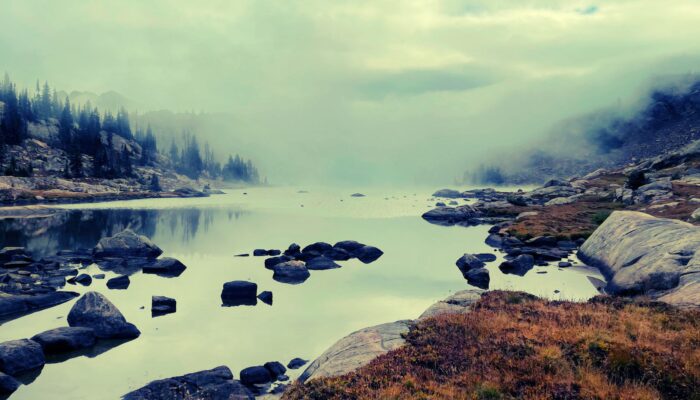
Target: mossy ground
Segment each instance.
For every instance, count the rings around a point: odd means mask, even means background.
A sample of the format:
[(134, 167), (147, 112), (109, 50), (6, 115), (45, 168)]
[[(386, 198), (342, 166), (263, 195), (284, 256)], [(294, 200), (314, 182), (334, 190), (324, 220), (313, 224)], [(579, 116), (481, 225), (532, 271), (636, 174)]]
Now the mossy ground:
[(469, 314), (448, 314), (425, 320), (413, 328), (407, 336), (407, 345), (378, 358), (368, 365), (350, 374), (293, 385), (285, 395), (285, 399), (700, 399), (700, 312), (676, 309), (664, 304), (599, 297), (585, 303), (546, 301), (523, 293), (495, 291), (486, 294)]

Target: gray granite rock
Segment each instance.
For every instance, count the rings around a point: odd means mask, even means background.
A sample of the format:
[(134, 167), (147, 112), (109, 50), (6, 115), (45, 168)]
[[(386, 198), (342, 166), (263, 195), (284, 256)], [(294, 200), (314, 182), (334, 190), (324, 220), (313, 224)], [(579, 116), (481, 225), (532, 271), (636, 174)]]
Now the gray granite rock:
[(700, 306), (700, 228), (682, 221), (658, 218), (643, 213), (630, 211), (616, 211), (586, 240), (579, 251), (578, 256), (583, 262), (599, 268), (609, 278), (605, 291), (614, 294), (649, 294), (669, 303), (680, 305)]
[(131, 339), (139, 336), (140, 332), (134, 325), (126, 321), (125, 317), (121, 313), (108, 299), (101, 294), (96, 292), (87, 292), (77, 301), (71, 309), (68, 315), (67, 320), (70, 326), (75, 327), (85, 327), (93, 329), (97, 338), (122, 339)]
[(357, 331), (341, 339), (324, 352), (321, 356), (312, 362), (298, 379), (302, 382), (321, 377), (338, 376), (355, 370), (367, 364), (374, 359), (379, 356), (404, 345), (405, 341), (402, 335), (408, 332), (410, 324), (408, 320), (382, 324)]
[(94, 250), (94, 255), (98, 257), (142, 257), (155, 258), (162, 254), (162, 250), (143, 235), (139, 235), (129, 229), (125, 230), (111, 237), (101, 238)]

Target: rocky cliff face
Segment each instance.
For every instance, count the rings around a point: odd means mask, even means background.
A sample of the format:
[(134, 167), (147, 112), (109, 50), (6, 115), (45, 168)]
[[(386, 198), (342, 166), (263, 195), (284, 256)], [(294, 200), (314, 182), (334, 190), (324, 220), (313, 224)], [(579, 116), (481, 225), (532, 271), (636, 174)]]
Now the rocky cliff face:
[(589, 264), (600, 268), (609, 279), (606, 289), (608, 293), (629, 295), (644, 294), (651, 295), (671, 304), (700, 306), (700, 227), (681, 221), (654, 217), (640, 212), (626, 211), (616, 211), (583, 243), (578, 255), (580, 259)]

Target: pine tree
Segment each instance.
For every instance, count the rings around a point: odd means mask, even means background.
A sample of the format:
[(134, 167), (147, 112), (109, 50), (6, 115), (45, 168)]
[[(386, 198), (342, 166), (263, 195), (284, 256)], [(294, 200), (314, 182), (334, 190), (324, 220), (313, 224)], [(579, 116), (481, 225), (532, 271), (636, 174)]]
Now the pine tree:
[(156, 174), (152, 174), (149, 186), (150, 191), (155, 192), (161, 192), (162, 188), (160, 184), (159, 178)]
[(59, 121), (59, 141), (61, 142), (61, 146), (65, 149), (69, 149), (73, 143), (72, 139), (74, 124), (73, 116), (72, 116), (69, 99), (66, 98), (62, 112)]

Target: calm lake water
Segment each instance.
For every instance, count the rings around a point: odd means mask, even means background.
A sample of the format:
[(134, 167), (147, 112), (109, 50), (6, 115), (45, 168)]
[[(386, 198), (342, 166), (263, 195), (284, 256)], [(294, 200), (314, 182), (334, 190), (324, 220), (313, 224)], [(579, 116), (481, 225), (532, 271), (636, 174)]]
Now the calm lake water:
[[(226, 365), (237, 375), (242, 368), (275, 360), (285, 364), (294, 357), (313, 359), (347, 333), (375, 324), (416, 317), (432, 303), (469, 286), (454, 263), (465, 252), (494, 252), (483, 243), (489, 227), (445, 227), (429, 224), (419, 217), (436, 202), (430, 198), (431, 189), (361, 191), (368, 197), (349, 197), (355, 191), (306, 188), (309, 193), (299, 193), (300, 188), (249, 188), (201, 199), (157, 199), (68, 206), (66, 212), (52, 217), (17, 220), (0, 220), (2, 245), (23, 245), (38, 254), (51, 254), (58, 250), (94, 246), (101, 236), (110, 235), (129, 227), (147, 236), (164, 250), (164, 256), (178, 258), (189, 268), (176, 279), (136, 273), (128, 290), (108, 290), (105, 281), (117, 275), (108, 271), (106, 280), (94, 280), (90, 287), (67, 285), (67, 289), (82, 292), (93, 290), (105, 294), (142, 333), (138, 339), (46, 365), (29, 385), (23, 385), (11, 399), (114, 399), (153, 380)], [(263, 265), (264, 257), (233, 257), (239, 253), (252, 253), (253, 248), (286, 248), (292, 241), (304, 246), (316, 241), (334, 242), (348, 238), (378, 247), (386, 254), (368, 266), (356, 260), (339, 262), (344, 268), (313, 272), (310, 278), (300, 286), (277, 283)], [(597, 271), (582, 266), (561, 270), (554, 266), (535, 268), (523, 277), (503, 274), (497, 269), (500, 260), (489, 264), (492, 289), (524, 290), (548, 298), (585, 300), (597, 293), (586, 277), (601, 277)], [(39, 332), (68, 324), (65, 319), (74, 301), (1, 325), (0, 341), (30, 337)], [(251, 280), (275, 295), (272, 307), (260, 302), (255, 306), (221, 307), (220, 295), (223, 283), (233, 280)], [(176, 298), (177, 313), (152, 318), (149, 305), (154, 294)], [(103, 272), (94, 264), (85, 270), (91, 274)], [(289, 373), (294, 379), (304, 368)]]

